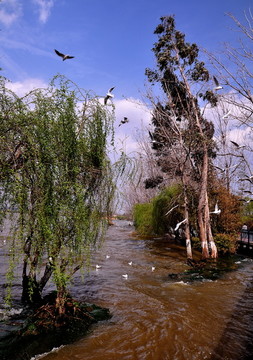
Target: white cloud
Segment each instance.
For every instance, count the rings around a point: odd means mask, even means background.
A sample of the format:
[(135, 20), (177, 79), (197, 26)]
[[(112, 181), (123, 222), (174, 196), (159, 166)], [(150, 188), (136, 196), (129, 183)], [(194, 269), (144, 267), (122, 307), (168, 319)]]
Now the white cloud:
[(1, 4), (0, 15), (0, 22), (4, 24), (5, 26), (9, 26), (13, 24), (22, 14), (22, 6), (19, 0), (3, 0)]
[(51, 11), (51, 7), (52, 8), (54, 4), (54, 0), (33, 0), (33, 1), (37, 6), (38, 4), (39, 18), (40, 22), (42, 23), (46, 23), (47, 20), (50, 15)]
[(12, 82), (8, 82), (6, 85), (6, 87), (12, 91), (17, 95), (21, 97), (22, 96), (35, 89), (48, 87), (47, 86), (47, 85), (43, 80), (36, 78), (28, 78), (23, 81)]

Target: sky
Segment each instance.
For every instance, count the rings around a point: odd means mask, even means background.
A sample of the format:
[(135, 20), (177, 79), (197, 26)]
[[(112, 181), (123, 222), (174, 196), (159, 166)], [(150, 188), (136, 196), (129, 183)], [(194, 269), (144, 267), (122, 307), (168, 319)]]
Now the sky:
[[(81, 88), (91, 90), (101, 97), (105, 95), (109, 88), (115, 86), (113, 103), (115, 103), (117, 123), (125, 116), (129, 118), (129, 123), (117, 128), (118, 141), (123, 141), (127, 137), (127, 152), (134, 151), (136, 147), (136, 130), (150, 123), (150, 114), (145, 106), (138, 106), (145, 97), (145, 68), (155, 68), (155, 59), (151, 50), (157, 38), (153, 33), (162, 16), (175, 14), (176, 28), (186, 34), (186, 40), (210, 51), (218, 51), (224, 42), (233, 42), (238, 35), (232, 30), (233, 22), (226, 13), (230, 13), (243, 20), (244, 12), (253, 7), (253, 1), (242, 0), (139, 0), (3, 0), (0, 3), (0, 62), (1, 74), (10, 80), (12, 89), (21, 95), (35, 87), (44, 87), (57, 74), (62, 74), (73, 81)], [(64, 61), (54, 53), (54, 49), (66, 54), (74, 55), (74, 59)]]

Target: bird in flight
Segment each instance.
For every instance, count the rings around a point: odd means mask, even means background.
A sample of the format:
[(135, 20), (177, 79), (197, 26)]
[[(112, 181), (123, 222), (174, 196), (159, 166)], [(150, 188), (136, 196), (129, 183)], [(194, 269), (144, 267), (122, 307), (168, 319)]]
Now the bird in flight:
[(186, 217), (185, 219), (177, 224), (174, 230), (175, 231), (177, 231), (181, 225), (185, 223), (187, 221)]
[(55, 49), (55, 52), (58, 56), (62, 57), (63, 61), (65, 60), (74, 58), (74, 56), (69, 56), (71, 55), (64, 54)]
[(113, 87), (109, 89), (104, 99), (104, 104), (106, 105), (108, 100), (113, 98), (115, 96), (112, 94), (112, 90), (113, 91), (115, 87)]
[(166, 216), (176, 208), (180, 205), (176, 205), (170, 209), (165, 215)]
[(122, 119), (119, 125), (120, 127), (123, 123), (124, 124), (129, 122), (129, 119), (126, 117), (124, 117), (123, 120)]
[(231, 110), (228, 111), (228, 112), (223, 115), (222, 119), (227, 119), (229, 116), (231, 112)]
[(241, 178), (238, 180), (243, 181), (249, 181), (252, 185), (253, 183), (253, 176), (248, 177), (246, 174), (247, 177), (245, 178)]
[(214, 75), (213, 78), (214, 81), (215, 85), (214, 91), (215, 89), (216, 91), (219, 90), (223, 89), (223, 88), (219, 83), (216, 77)]
[(248, 204), (253, 201), (253, 199), (239, 199), (239, 201), (242, 201)]
[(219, 215), (221, 212), (221, 211), (218, 207), (218, 203), (216, 203), (215, 208), (213, 212), (210, 212), (210, 214), (215, 214)]
[(231, 143), (238, 149), (245, 148), (245, 145), (240, 145), (234, 141), (230, 140)]
[(216, 166), (214, 167), (216, 168), (222, 172), (225, 173), (226, 170), (238, 167), (240, 165), (238, 163), (230, 166), (225, 166), (227, 167), (223, 168)]
[(249, 190), (243, 190), (244, 193), (249, 193), (247, 194), (253, 195), (253, 192)]

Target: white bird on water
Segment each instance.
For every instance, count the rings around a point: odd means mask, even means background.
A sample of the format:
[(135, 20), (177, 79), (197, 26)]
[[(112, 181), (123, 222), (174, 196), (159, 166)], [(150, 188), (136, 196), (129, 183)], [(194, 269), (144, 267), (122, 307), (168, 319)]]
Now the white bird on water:
[(123, 274), (122, 277), (126, 279), (128, 279), (128, 274)]
[(215, 85), (216, 85), (214, 89), (215, 91), (223, 89), (223, 88), (219, 83), (216, 77), (214, 75), (213, 78)]
[(112, 90), (113, 91), (115, 87), (113, 87), (109, 89), (104, 99), (104, 104), (106, 105), (108, 100), (113, 98), (115, 96), (112, 94)]
[(153, 272), (155, 270), (155, 266), (152, 266), (151, 270), (152, 269)]
[(215, 206), (215, 208), (213, 212), (210, 212), (210, 214), (215, 214), (219, 215), (221, 213), (221, 209), (218, 208), (218, 203), (216, 203)]
[(175, 231), (177, 231), (181, 225), (185, 223), (187, 221), (186, 217), (185, 219), (177, 224), (174, 230)]
[(97, 270), (101, 268), (101, 265), (96, 265), (96, 270)]
[(133, 262), (131, 260), (128, 264), (131, 266), (132, 266)]
[(106, 259), (109, 259), (110, 257), (110, 255), (106, 255)]
[(55, 49), (55, 53), (59, 56), (62, 57), (63, 61), (65, 60), (74, 58), (74, 56), (71, 56), (67, 54), (64, 54)]

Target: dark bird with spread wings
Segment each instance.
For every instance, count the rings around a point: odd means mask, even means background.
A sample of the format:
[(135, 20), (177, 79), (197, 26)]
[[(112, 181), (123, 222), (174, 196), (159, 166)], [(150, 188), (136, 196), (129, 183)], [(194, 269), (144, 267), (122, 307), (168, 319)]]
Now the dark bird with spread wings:
[(126, 117), (124, 117), (121, 121), (119, 125), (120, 126), (123, 124), (125, 124), (129, 122), (129, 119)]
[(74, 58), (74, 56), (69, 56), (71, 55), (61, 53), (57, 50), (55, 48), (55, 52), (58, 56), (62, 57), (63, 61), (65, 60)]

